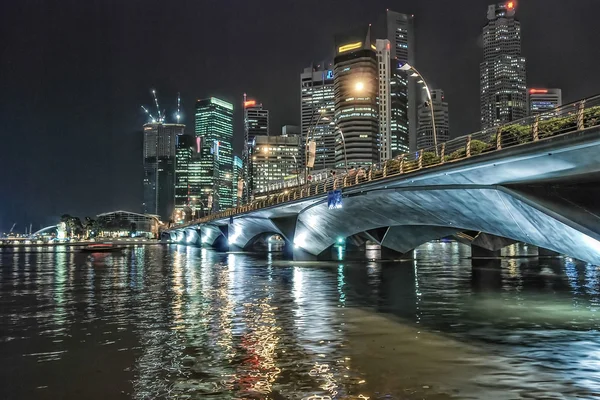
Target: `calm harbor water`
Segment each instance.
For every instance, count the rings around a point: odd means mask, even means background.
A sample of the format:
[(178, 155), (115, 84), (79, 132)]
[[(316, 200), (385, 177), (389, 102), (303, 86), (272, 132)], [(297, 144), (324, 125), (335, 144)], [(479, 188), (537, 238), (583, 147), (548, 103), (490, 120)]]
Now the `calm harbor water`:
[[(456, 243), (428, 243), (417, 250), (413, 261), (296, 262), (279, 259), (277, 254), (219, 253), (192, 247), (165, 245), (131, 247), (122, 254), (83, 255), (67, 247), (0, 249), (0, 399), (153, 399), (157, 398), (272, 399), (600, 399), (600, 271), (594, 266), (568, 259), (531, 257), (536, 250), (523, 245), (509, 247), (501, 260), (470, 260), (470, 248)], [(377, 259), (377, 249), (366, 250), (368, 259)]]

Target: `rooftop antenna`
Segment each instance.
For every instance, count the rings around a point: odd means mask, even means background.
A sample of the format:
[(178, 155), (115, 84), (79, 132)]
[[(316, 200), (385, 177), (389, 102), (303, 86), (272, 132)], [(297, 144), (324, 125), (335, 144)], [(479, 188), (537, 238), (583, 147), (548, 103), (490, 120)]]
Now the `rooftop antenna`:
[(176, 115), (177, 123), (181, 122), (180, 121), (180, 116), (181, 118), (180, 111), (180, 94), (178, 91), (177, 98), (177, 111)]

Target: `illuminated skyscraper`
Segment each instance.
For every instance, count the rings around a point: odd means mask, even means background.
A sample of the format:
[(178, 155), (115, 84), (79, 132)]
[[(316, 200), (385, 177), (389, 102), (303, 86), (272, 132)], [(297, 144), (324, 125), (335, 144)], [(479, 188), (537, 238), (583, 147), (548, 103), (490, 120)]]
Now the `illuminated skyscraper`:
[(200, 158), (200, 139), (190, 135), (181, 135), (177, 136), (176, 153), (175, 178), (175, 212), (172, 220), (177, 223), (189, 222), (192, 218), (202, 216), (196, 211), (201, 208), (194, 192), (194, 182), (198, 182), (198, 174)]
[(254, 174), (252, 162), (255, 145), (255, 138), (258, 136), (269, 136), (269, 110), (263, 109), (262, 104), (258, 103), (254, 100), (248, 100), (244, 93), (244, 131), (245, 135), (244, 142), (243, 160), (244, 164), (244, 183), (245, 181), (243, 202), (249, 201), (253, 192), (254, 186)]
[[(437, 138), (437, 143), (440, 144), (449, 140), (449, 114), (448, 103), (445, 101), (444, 92), (438, 89), (431, 91)], [(419, 107), (419, 118), (417, 142), (417, 149), (423, 149), (434, 146), (433, 131), (431, 116), (431, 104), (421, 104)]]
[(562, 105), (562, 93), (561, 89), (553, 88), (530, 88), (527, 93), (527, 99), (529, 115), (533, 115), (549, 111)]
[(175, 204), (175, 166), (177, 137), (184, 134), (185, 125), (179, 124), (155, 123), (148, 123), (143, 126), (144, 141), (143, 146), (144, 168), (143, 195), (144, 200), (143, 207), (143, 212), (160, 216), (163, 221), (169, 221), (173, 213)]
[[(195, 111), (195, 135), (198, 141), (200, 159), (197, 165), (198, 169), (197, 176), (190, 176), (190, 184), (193, 194), (201, 201), (200, 206), (206, 212), (214, 212), (233, 206), (233, 158), (232, 149), (233, 127), (233, 105), (217, 98), (212, 97), (207, 99), (197, 101)], [(196, 173), (193, 169), (194, 163), (191, 168), (190, 174)]]
[(300, 77), (301, 109), (301, 126), (300, 155), (299, 164), (304, 167), (306, 160), (305, 144), (310, 131), (310, 139), (315, 141), (316, 147), (315, 168), (320, 169), (335, 168), (335, 137), (334, 114), (335, 107), (334, 88), (334, 76), (331, 64), (322, 64), (315, 67), (306, 67)]
[(237, 190), (239, 182), (243, 177), (243, 161), (239, 156), (234, 156), (233, 159), (233, 199), (232, 197), (233, 206), (237, 206), (240, 205), (241, 197), (242, 196), (238, 197), (238, 190)]
[(286, 177), (297, 174), (296, 167), (296, 162), (298, 157), (300, 136), (296, 135), (291, 136), (257, 136), (255, 142), (256, 146), (253, 158), (253, 167), (255, 172), (254, 183), (254, 194), (256, 195), (278, 188), (275, 183), (283, 182)]
[(527, 113), (525, 58), (521, 56), (521, 33), (520, 22), (515, 19), (515, 1), (506, 1), (508, 2), (489, 6), (487, 16), (488, 22), (483, 29), (483, 39), (484, 59), (480, 66), (480, 86), (481, 122), (482, 130), (495, 126), (525, 117)]
[(392, 156), (408, 152), (409, 148), (414, 150), (416, 146), (417, 114), (417, 107), (420, 97), (415, 80), (409, 79), (406, 72), (398, 69), (405, 64), (415, 65), (415, 49), (414, 16), (387, 10), (386, 17), (387, 38), (390, 42), (390, 132), (391, 140), (390, 144)]
[(365, 167), (379, 161), (379, 140), (378, 95), (378, 70), (377, 57), (374, 46), (371, 41), (370, 26), (363, 29), (358, 29), (345, 35), (336, 37), (336, 56), (334, 62), (334, 84), (335, 106), (336, 138), (335, 154), (336, 168), (344, 168), (347, 160), (348, 166), (361, 166)]

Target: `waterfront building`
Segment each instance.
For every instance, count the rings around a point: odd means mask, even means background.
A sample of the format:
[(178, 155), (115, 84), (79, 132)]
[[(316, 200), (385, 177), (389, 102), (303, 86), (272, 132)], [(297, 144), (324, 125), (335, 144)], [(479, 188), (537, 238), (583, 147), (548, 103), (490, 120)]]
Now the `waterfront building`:
[(521, 55), (521, 28), (520, 23), (515, 17), (516, 2), (512, 1), (488, 6), (487, 16), (488, 22), (483, 29), (483, 48), (484, 54), (483, 61), (480, 65), (480, 92), (481, 124), (483, 130), (492, 127), (525, 117), (528, 113), (527, 109), (526, 86), (526, 60)]
[(433, 107), (437, 137), (437, 143), (438, 145), (449, 140), (449, 115), (448, 104), (445, 99), (443, 90), (436, 89), (431, 91), (432, 104), (424, 103), (419, 106), (419, 111), (417, 143), (417, 149), (424, 149), (434, 146), (433, 133), (433, 128), (431, 116), (431, 107)]
[(347, 160), (348, 166), (366, 166), (379, 161), (379, 142), (378, 93), (378, 68), (375, 47), (371, 40), (371, 30), (369, 26), (336, 37), (336, 55), (334, 62), (335, 121), (336, 125), (335, 168), (344, 168)]
[(391, 100), (390, 87), (391, 89), (390, 51), (390, 41), (386, 39), (376, 39), (376, 45), (378, 68), (378, 83), (379, 87), (378, 100), (379, 110), (378, 108), (379, 119), (380, 153), (379, 162), (392, 158), (391, 111), (390, 106)]
[(405, 14), (386, 10), (386, 24), (387, 38), (390, 43), (390, 130), (391, 140), (390, 144), (392, 157), (416, 149), (417, 110), (420, 96), (416, 81), (409, 78), (407, 72), (399, 69), (404, 64), (416, 65), (414, 15)]
[(233, 128), (233, 104), (214, 97), (196, 101), (195, 114), (195, 135), (200, 154), (198, 162), (190, 164), (190, 186), (199, 208), (204, 213), (216, 212), (226, 208), (230, 208), (233, 204), (233, 154), (232, 150)]
[(163, 225), (158, 215), (142, 214), (120, 210), (96, 215), (96, 224), (100, 231), (96, 233), (96, 236), (103, 237), (144, 237), (152, 239), (158, 238), (159, 232), (159, 228)]
[(562, 93), (561, 89), (555, 88), (530, 88), (527, 92), (527, 100), (529, 115), (533, 115), (543, 113), (549, 111), (562, 105)]
[(255, 185), (254, 195), (277, 189), (273, 182), (283, 181), (286, 177), (298, 174), (299, 142), (300, 136), (294, 135), (292, 136), (257, 136), (255, 140), (255, 151), (253, 157), (253, 163), (255, 176), (253, 180)]
[(244, 180), (245, 184), (244, 188), (243, 202), (249, 201), (254, 189), (254, 185), (253, 178), (255, 175), (252, 163), (255, 145), (255, 139), (258, 137), (269, 136), (269, 111), (263, 108), (263, 105), (255, 100), (248, 99), (245, 93), (243, 105), (244, 109), (244, 147), (243, 151), (244, 173)]
[(299, 161), (303, 168), (306, 164), (306, 145), (307, 139), (314, 140), (316, 145), (315, 168), (335, 168), (335, 127), (334, 123), (335, 107), (333, 64), (329, 63), (324, 63), (316, 66), (311, 66), (304, 69), (300, 76), (301, 128), (300, 152), (301, 156)]
[(184, 134), (185, 125), (156, 122), (143, 125), (143, 166), (144, 170), (143, 187), (143, 211), (147, 214), (159, 215), (163, 220), (168, 221), (172, 216), (175, 206), (175, 165), (177, 137)]

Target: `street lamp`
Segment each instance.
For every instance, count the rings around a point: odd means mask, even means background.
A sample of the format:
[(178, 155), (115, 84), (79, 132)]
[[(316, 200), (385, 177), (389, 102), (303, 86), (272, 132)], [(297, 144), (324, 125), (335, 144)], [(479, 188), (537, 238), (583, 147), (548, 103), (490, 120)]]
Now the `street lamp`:
[(431, 115), (434, 144), (436, 156), (438, 155), (437, 142), (437, 134), (434, 115), (434, 108), (430, 90), (424, 78), (418, 71), (415, 67), (410, 65), (411, 64), (405, 63), (399, 70), (406, 71), (413, 71), (413, 73), (409, 76), (414, 77), (419, 77), (420, 79), (419, 83), (423, 83), (429, 102)]
[(345, 171), (347, 174), (348, 170), (347, 154), (346, 147), (345, 138), (343, 133), (341, 129), (338, 128), (342, 141), (344, 153), (344, 165)]

